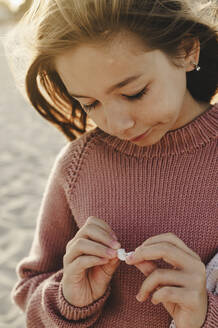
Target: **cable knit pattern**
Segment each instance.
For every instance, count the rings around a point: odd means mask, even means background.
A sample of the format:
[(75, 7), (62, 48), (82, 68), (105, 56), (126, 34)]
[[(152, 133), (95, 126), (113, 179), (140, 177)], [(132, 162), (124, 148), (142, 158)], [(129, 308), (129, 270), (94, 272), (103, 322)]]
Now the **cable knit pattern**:
[[(128, 252), (133, 250), (150, 237), (169, 232), (173, 233), (200, 256), (206, 266), (217, 253), (217, 184), (217, 153), (218, 103), (182, 128), (168, 132), (157, 144), (147, 147), (141, 147), (109, 135), (98, 128), (67, 144), (58, 155), (49, 177), (37, 219), (37, 224), (33, 242), (29, 254), (17, 266), (18, 280), (12, 291), (12, 299), (26, 314), (27, 328), (84, 327), (157, 328), (168, 328), (173, 320), (161, 304), (155, 305), (151, 304), (151, 295), (143, 304), (137, 301), (136, 296), (145, 277), (137, 268), (122, 262), (114, 274), (113, 278), (104, 295), (95, 302), (85, 307), (74, 307), (65, 300), (62, 289), (63, 259), (67, 244), (84, 224), (89, 216), (96, 216), (106, 221), (116, 233), (122, 246)], [(218, 295), (208, 288), (208, 308), (207, 315), (203, 328), (218, 328)], [(156, 262), (160, 268), (173, 268), (161, 259)], [(213, 274), (210, 267), (208, 277)]]

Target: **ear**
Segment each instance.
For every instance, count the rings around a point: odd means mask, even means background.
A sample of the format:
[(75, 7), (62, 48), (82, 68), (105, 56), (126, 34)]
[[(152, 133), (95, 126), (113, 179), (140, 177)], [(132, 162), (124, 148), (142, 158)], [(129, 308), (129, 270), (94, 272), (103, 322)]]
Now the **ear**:
[(200, 43), (198, 38), (193, 39), (193, 37), (191, 40), (189, 39), (187, 44), (187, 39), (183, 45), (184, 53), (184, 67), (187, 73), (188, 72), (192, 71), (195, 69), (195, 65), (192, 63), (197, 64), (199, 63), (200, 51)]

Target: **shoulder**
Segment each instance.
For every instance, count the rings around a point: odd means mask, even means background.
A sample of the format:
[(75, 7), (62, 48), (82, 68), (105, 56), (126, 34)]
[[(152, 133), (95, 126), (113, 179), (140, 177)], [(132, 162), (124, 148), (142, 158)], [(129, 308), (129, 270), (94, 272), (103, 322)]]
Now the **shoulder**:
[(69, 171), (70, 169), (71, 174), (75, 174), (75, 173), (80, 167), (83, 160), (86, 155), (92, 151), (95, 151), (95, 144), (97, 140), (98, 133), (98, 129), (94, 129), (86, 133), (77, 139), (72, 141), (68, 141), (66, 145), (64, 145), (58, 154), (55, 160), (55, 165), (54, 165), (59, 172), (61, 171), (65, 176)]

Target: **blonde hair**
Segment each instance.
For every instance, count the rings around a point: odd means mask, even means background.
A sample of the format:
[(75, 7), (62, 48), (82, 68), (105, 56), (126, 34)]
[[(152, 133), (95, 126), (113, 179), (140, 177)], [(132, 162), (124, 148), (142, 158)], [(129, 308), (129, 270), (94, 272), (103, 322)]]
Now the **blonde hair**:
[[(4, 43), (6, 53), (11, 69), (14, 74), (18, 87), (25, 87), (25, 93), (33, 106), (41, 115), (64, 133), (69, 140), (74, 139), (86, 131), (90, 126), (85, 113), (78, 101), (69, 95), (54, 65), (54, 60), (56, 56), (83, 43), (94, 43), (96, 46), (110, 42), (117, 33), (123, 29), (133, 32), (141, 38), (149, 48), (161, 50), (168, 55), (174, 64), (178, 66), (177, 60), (181, 55), (181, 43), (188, 53), (193, 49), (194, 40), (199, 39), (201, 48), (199, 65), (201, 66), (201, 71), (196, 73), (195, 71), (187, 73), (187, 87), (194, 98), (198, 101), (210, 102), (212, 98), (216, 93), (218, 88), (218, 35), (216, 29), (217, 24), (216, 19), (217, 10), (211, 1), (201, 6), (197, 0), (140, 0), (37, 0), (8, 35)], [(24, 81), (23, 85), (20, 81)]]

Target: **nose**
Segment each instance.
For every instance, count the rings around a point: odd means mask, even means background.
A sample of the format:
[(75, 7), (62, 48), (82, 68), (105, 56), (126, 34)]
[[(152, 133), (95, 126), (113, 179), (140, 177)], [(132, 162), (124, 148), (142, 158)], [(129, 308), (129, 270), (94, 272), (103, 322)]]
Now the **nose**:
[(128, 110), (125, 106), (121, 106), (123, 107), (119, 106), (110, 106), (110, 110), (106, 111), (106, 119), (108, 131), (113, 135), (117, 136), (121, 138), (125, 138), (126, 135), (128, 130), (134, 127), (135, 123)]

